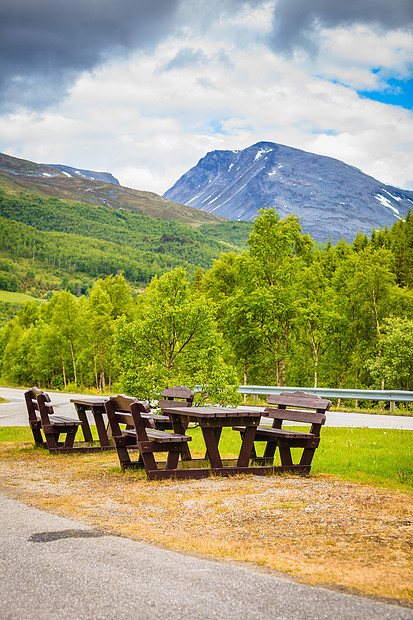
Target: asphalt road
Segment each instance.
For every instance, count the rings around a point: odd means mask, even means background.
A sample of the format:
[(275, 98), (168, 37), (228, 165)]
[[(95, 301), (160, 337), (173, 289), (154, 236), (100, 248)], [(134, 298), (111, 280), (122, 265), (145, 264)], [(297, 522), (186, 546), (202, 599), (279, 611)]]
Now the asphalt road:
[[(357, 413), (331, 412), (330, 410), (327, 414), (326, 426), (345, 427), (361, 427), (391, 429), (404, 429), (413, 430), (413, 416), (375, 415)], [(24, 400), (24, 390), (5, 388), (0, 387), (0, 397), (10, 401), (6, 403), (0, 403), (0, 426), (28, 426), (27, 412)], [(76, 394), (64, 394), (49, 392), (56, 413), (71, 417), (76, 418), (74, 407), (70, 402), (70, 398), (82, 395)], [(93, 416), (90, 415), (90, 420), (93, 424)], [(269, 424), (273, 420), (268, 420)]]
[(101, 533), (76, 521), (61, 518), (17, 502), (0, 494), (0, 615), (3, 620), (57, 619), (62, 620), (93, 620), (137, 618), (143, 620), (155, 618), (169, 620), (223, 619), (228, 620), (275, 618), (283, 620), (360, 619), (413, 619), (413, 610), (335, 591), (302, 585), (284, 577), (239, 564), (207, 560), (158, 548), (130, 540)]

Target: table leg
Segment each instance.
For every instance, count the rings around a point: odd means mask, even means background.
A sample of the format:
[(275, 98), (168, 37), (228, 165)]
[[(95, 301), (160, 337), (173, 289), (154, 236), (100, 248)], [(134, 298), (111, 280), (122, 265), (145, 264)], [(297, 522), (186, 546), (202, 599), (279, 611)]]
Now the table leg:
[(223, 466), (221, 458), (219, 453), (217, 439), (215, 433), (216, 429), (207, 427), (202, 427), (202, 431), (204, 438), (208, 454), (212, 469), (217, 468), (222, 468)]
[(103, 411), (96, 408), (92, 408), (92, 413), (93, 413), (97, 431), (99, 437), (100, 443), (102, 447), (110, 447), (110, 443), (105, 424), (103, 416)]
[(248, 467), (249, 462), (254, 445), (254, 440), (256, 432), (256, 426), (247, 426), (244, 433), (240, 452), (237, 464), (237, 467)]
[[(213, 430), (217, 446), (218, 447), (222, 431), (222, 427), (214, 427)], [(208, 452), (208, 450), (206, 450), (205, 456), (205, 460), (208, 459), (210, 460)]]
[[(179, 415), (170, 415), (172, 425), (173, 429), (173, 432), (178, 434), (185, 435), (186, 428)], [(182, 461), (188, 461), (192, 460), (192, 456), (187, 442), (182, 447)]]
[(82, 430), (84, 437), (85, 442), (92, 442), (93, 440), (89, 423), (86, 412), (86, 407), (82, 405), (75, 403), (75, 408), (79, 419), (82, 423)]

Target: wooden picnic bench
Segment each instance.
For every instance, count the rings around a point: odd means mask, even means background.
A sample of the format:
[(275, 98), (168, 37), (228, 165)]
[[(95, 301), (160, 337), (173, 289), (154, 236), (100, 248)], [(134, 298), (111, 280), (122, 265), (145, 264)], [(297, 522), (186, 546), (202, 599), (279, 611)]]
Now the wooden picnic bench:
[[(53, 406), (52, 406), (49, 395), (38, 388), (34, 387), (24, 393), (28, 413), (30, 426), (32, 430), (36, 446), (46, 447), (52, 452), (72, 449), (77, 431), (82, 421), (54, 414)], [(60, 435), (67, 435), (63, 443), (59, 441)], [(45, 438), (44, 442), (42, 432)]]
[[(252, 453), (252, 459), (257, 463), (263, 465), (271, 465), (274, 461), (275, 454), (278, 446), (281, 461), (281, 465), (275, 468), (280, 471), (291, 471), (309, 474), (314, 453), (320, 442), (320, 435), (321, 427), (326, 421), (326, 413), (332, 405), (331, 401), (300, 391), (292, 393), (282, 393), (278, 395), (270, 395), (267, 400), (267, 404), (276, 406), (266, 408), (262, 415), (273, 420), (272, 427), (259, 425), (255, 435), (254, 442), (266, 442), (263, 456), (257, 456), (254, 446)], [(310, 429), (306, 432), (282, 428), (284, 423), (291, 426), (291, 422), (296, 423), (311, 424)], [(291, 448), (303, 448), (298, 464), (293, 462)], [(234, 430), (239, 430), (242, 436), (245, 432), (245, 428), (240, 426), (233, 426)]]
[(33, 436), (35, 443), (36, 447), (46, 447), (47, 445), (44, 440), (41, 429), (42, 429), (40, 416), (37, 401), (37, 395), (43, 392), (38, 387), (34, 387), (24, 392), (24, 394), (29, 421), (29, 425), (32, 431)]
[[(153, 427), (152, 420), (145, 416), (149, 408), (147, 403), (125, 395), (121, 394), (106, 400), (105, 407), (113, 441), (114, 441), (122, 469), (133, 468), (145, 468), (147, 477), (151, 479), (174, 477), (176, 473), (179, 460), (179, 456), (191, 437), (162, 430)], [(166, 467), (160, 470), (153, 453), (167, 453)], [(138, 460), (132, 461), (129, 452), (130, 448), (139, 450), (140, 455)]]
[[(25, 392), (25, 400), (28, 413), (30, 427), (32, 431), (36, 446), (41, 447), (47, 447), (51, 453), (64, 452), (64, 453), (75, 452), (95, 452), (104, 449), (101, 445), (92, 445), (96, 442), (87, 442), (75, 441), (78, 429), (83, 427), (83, 421), (65, 416), (55, 414), (53, 406), (49, 395), (37, 387), (33, 387)], [(60, 435), (66, 436), (63, 442), (60, 439)]]

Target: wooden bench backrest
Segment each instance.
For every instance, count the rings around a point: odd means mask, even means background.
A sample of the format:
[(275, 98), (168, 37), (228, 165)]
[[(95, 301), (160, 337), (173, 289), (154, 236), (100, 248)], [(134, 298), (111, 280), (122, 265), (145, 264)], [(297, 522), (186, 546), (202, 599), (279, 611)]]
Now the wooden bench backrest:
[(194, 397), (194, 392), (188, 388), (181, 386), (177, 386), (175, 387), (167, 388), (161, 393), (161, 397), (158, 403), (158, 407), (162, 409), (164, 407), (171, 406), (171, 401), (173, 401), (173, 406), (184, 407), (192, 406), (193, 401)]
[[(122, 436), (122, 431), (119, 424), (125, 424), (128, 426), (136, 426), (130, 410), (131, 405), (135, 402), (140, 402), (135, 398), (120, 393), (119, 395), (112, 397), (107, 401), (105, 403), (105, 408), (108, 418), (111, 431), (113, 437), (118, 437)], [(147, 413), (151, 412), (148, 403), (142, 403), (142, 412)], [(145, 426), (151, 425), (146, 419), (144, 422)]]
[(38, 418), (37, 413), (39, 409), (37, 401), (37, 396), (44, 393), (42, 390), (36, 387), (32, 387), (32, 388), (28, 390), (24, 393), (26, 405), (28, 413), (29, 421), (32, 423), (38, 423)]
[(36, 400), (37, 400), (38, 409), (40, 414), (41, 420), (43, 426), (50, 426), (51, 422), (48, 415), (52, 415), (54, 412), (53, 406), (51, 404), (50, 398), (48, 394), (41, 391), (37, 396)]
[(315, 432), (325, 423), (326, 417), (325, 412), (329, 410), (332, 404), (329, 400), (320, 398), (316, 395), (312, 395), (301, 391), (291, 393), (284, 393), (277, 395), (270, 395), (267, 400), (267, 404), (276, 405), (278, 407), (269, 407), (265, 409), (263, 415), (274, 419), (274, 425), (281, 429), (282, 421), (293, 421), (313, 424), (311, 432)]
[(137, 443), (150, 441), (147, 434), (146, 428), (151, 428), (150, 422), (146, 419), (142, 418), (141, 413), (147, 413), (147, 409), (148, 405), (146, 402), (135, 400), (130, 406), (130, 410), (137, 436)]

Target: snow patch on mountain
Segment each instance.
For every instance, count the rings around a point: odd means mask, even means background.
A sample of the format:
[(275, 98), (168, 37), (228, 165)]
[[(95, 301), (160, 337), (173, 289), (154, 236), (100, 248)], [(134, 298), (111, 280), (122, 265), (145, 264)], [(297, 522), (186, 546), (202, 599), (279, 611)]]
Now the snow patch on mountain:
[(272, 149), (270, 148), (268, 149), (262, 149), (260, 150), (256, 153), (254, 161), (256, 161), (262, 157), (263, 155), (268, 153), (272, 151)]
[(400, 213), (398, 209), (391, 205), (388, 199), (380, 194), (376, 194), (376, 198), (382, 205), (391, 209), (397, 217), (400, 217)]

